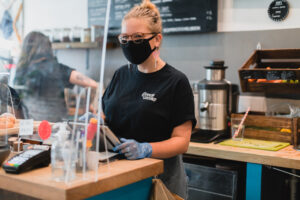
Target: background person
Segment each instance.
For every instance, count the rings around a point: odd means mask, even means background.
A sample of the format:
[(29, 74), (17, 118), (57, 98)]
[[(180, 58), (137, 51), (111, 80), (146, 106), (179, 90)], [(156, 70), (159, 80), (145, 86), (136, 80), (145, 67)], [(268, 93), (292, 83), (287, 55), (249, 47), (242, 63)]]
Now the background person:
[(17, 67), (15, 82), (15, 85), (21, 85), (25, 86), (25, 89), (21, 91), (21, 98), (28, 111), (28, 115), (27, 118), (32, 118), (35, 120), (47, 120), (51, 122), (57, 122), (67, 117), (67, 110), (64, 95), (64, 88), (72, 88), (76, 84), (83, 87), (88, 87), (97, 88), (97, 82), (91, 79), (77, 71), (69, 67), (58, 62), (54, 56), (50, 41), (48, 37), (39, 32), (30, 32), (25, 38), (22, 47), (22, 51)]

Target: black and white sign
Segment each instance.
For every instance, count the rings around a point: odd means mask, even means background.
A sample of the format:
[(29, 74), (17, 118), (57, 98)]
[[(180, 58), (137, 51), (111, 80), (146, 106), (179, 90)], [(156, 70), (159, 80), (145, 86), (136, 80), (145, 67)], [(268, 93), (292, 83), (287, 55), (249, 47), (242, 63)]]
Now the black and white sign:
[(289, 5), (287, 1), (285, 0), (274, 0), (269, 6), (268, 10), (268, 14), (271, 19), (275, 21), (280, 21), (284, 20), (287, 16), (289, 11)]
[[(202, 32), (210, 32), (217, 31), (217, 0), (151, 0), (158, 8), (160, 12), (163, 23), (163, 32), (166, 33)], [(112, 0), (110, 20), (109, 23), (109, 29), (110, 35), (116, 35), (120, 33), (121, 22), (124, 15), (134, 6), (141, 3), (141, 0)], [(106, 8), (107, 4), (107, 0), (88, 0), (88, 22), (89, 26), (94, 25), (104, 25), (105, 21)]]

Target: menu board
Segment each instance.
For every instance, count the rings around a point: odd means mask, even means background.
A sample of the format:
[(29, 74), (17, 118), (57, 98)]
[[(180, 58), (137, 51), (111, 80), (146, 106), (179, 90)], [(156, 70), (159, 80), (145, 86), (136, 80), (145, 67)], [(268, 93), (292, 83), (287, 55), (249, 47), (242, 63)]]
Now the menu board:
[[(196, 32), (212, 32), (217, 30), (217, 0), (152, 0), (151, 2), (155, 4), (158, 8), (160, 12), (163, 24), (163, 33), (169, 34), (173, 33)], [(136, 5), (141, 3), (143, 0), (112, 0), (110, 15), (109, 26), (109, 35), (116, 35), (120, 33), (121, 23), (123, 17), (130, 9)], [(107, 4), (107, 0), (88, 0), (88, 22), (89, 26), (94, 25), (104, 25), (105, 23), (106, 10)]]

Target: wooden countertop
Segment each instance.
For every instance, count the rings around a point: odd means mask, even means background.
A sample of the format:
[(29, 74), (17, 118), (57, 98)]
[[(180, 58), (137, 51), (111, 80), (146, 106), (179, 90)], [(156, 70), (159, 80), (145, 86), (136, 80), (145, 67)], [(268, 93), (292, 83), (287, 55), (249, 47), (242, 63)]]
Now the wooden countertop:
[[(81, 199), (86, 198), (112, 190), (159, 174), (163, 172), (163, 161), (161, 160), (146, 158), (147, 159), (135, 160), (119, 160), (111, 162), (107, 168), (107, 165), (98, 167), (98, 180), (95, 182), (93, 177), (86, 180), (79, 179), (74, 181), (70, 184), (65, 184), (62, 182), (56, 182), (51, 179), (51, 166), (34, 170), (24, 173), (18, 175), (8, 174), (1, 168), (0, 171), (0, 188), (14, 192), (38, 198), (43, 199), (53, 199), (57, 200), (70, 199)], [(91, 171), (87, 173), (87, 177), (92, 177), (95, 173)]]
[(210, 143), (206, 144), (204, 143), (200, 143), (190, 142), (189, 148), (187, 154), (203, 156), (223, 159), (254, 163), (274, 166), (287, 168), (300, 169), (300, 151), (293, 150), (293, 146), (289, 146), (277, 151), (269, 151), (253, 149), (245, 148), (234, 147), (217, 144)]

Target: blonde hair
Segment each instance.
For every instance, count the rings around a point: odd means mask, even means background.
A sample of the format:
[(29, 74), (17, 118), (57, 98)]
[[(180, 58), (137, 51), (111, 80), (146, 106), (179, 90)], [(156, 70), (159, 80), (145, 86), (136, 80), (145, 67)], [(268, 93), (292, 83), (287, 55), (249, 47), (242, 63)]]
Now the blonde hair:
[(150, 0), (143, 0), (143, 1), (141, 4), (134, 7), (124, 16), (123, 21), (132, 18), (142, 18), (146, 20), (147, 22), (147, 26), (150, 31), (154, 33), (161, 33), (162, 31), (162, 22), (158, 8), (152, 3), (151, 4)]

